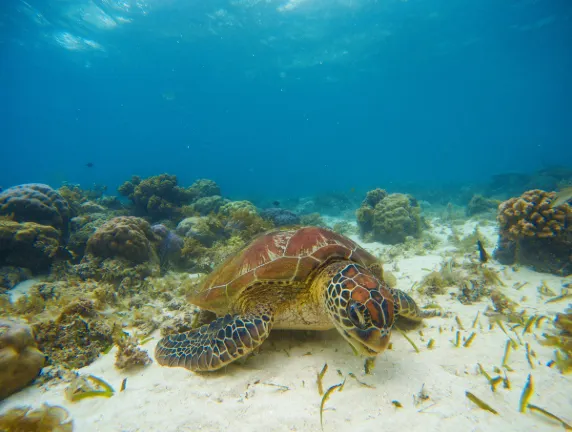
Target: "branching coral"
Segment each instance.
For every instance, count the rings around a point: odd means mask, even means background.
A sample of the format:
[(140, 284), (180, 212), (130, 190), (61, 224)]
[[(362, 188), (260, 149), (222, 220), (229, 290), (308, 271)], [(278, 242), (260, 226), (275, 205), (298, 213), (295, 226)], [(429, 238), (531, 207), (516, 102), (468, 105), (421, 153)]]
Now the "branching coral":
[(551, 203), (555, 198), (555, 193), (538, 190), (531, 190), (524, 193), (521, 197), (509, 199), (500, 205), (497, 219), (499, 223), (499, 244), (494, 256), (505, 264), (517, 262), (535, 267), (539, 271), (545, 271), (560, 274), (572, 274), (572, 206), (566, 203), (554, 208)]
[(133, 203), (138, 214), (149, 216), (152, 220), (158, 220), (162, 218), (168, 218), (177, 213), (182, 206), (189, 203), (195, 197), (195, 193), (185, 188), (179, 187), (177, 177), (173, 175), (162, 174), (157, 176), (153, 176), (143, 180), (137, 176), (133, 176), (131, 180), (124, 183), (118, 188), (118, 192), (122, 195), (128, 197)]

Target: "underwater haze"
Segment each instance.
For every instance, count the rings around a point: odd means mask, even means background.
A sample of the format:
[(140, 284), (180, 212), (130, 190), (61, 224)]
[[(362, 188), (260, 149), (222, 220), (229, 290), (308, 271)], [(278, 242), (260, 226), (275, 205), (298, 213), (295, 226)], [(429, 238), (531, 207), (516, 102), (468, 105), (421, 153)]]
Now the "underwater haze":
[(572, 0), (0, 0), (0, 432), (295, 432), (466, 432), (572, 431)]
[(572, 160), (572, 4), (562, 0), (469, 0), (461, 2), (438, 0), (122, 0), (2, 0), (0, 17), (2, 166), (0, 181), (2, 187), (33, 181), (58, 186), (65, 182), (83, 185), (106, 184), (112, 190), (133, 175), (175, 174), (185, 186), (202, 177), (214, 179), (228, 197), (297, 196), (335, 190), (367, 189), (409, 183), (426, 185), (483, 181), (496, 173), (530, 171)]

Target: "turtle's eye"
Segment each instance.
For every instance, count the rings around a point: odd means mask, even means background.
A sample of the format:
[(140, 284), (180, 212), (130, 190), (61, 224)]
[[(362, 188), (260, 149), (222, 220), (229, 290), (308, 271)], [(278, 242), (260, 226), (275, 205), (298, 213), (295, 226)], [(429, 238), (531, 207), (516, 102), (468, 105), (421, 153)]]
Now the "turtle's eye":
[(361, 329), (366, 329), (369, 325), (370, 318), (369, 313), (363, 304), (354, 301), (350, 301), (348, 305), (347, 310), (348, 316), (352, 322), (355, 326)]

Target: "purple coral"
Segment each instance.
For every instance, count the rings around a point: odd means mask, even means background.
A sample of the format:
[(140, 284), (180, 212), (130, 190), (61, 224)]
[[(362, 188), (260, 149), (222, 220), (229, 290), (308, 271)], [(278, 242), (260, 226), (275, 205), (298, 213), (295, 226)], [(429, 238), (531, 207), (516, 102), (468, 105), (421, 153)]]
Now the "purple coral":
[(66, 200), (56, 191), (46, 184), (30, 183), (11, 187), (0, 193), (0, 215), (11, 215), (13, 219), (18, 222), (34, 222), (43, 225), (51, 226), (59, 230), (64, 238), (68, 236), (69, 222), (71, 214), (70, 208)]
[(159, 257), (161, 268), (163, 268), (168, 265), (168, 263), (179, 258), (184, 244), (184, 242), (182, 238), (168, 229), (164, 224), (156, 224), (151, 227), (153, 233), (161, 239), (158, 247)]

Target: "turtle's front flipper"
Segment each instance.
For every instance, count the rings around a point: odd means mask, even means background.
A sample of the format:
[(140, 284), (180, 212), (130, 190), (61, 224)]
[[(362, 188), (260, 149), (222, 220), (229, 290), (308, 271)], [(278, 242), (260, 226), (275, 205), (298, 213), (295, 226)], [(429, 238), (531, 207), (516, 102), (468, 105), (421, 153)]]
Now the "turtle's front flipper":
[(209, 324), (190, 331), (165, 337), (159, 341), (155, 350), (155, 356), (158, 363), (164, 366), (175, 367), (183, 367), (196, 372), (213, 371), (219, 369), (236, 360), (250, 353), (262, 344), (267, 337), (272, 326), (272, 315), (268, 314), (252, 315), (227, 315), (217, 319)]
[(403, 324), (407, 327), (420, 323), (423, 319), (442, 315), (440, 311), (434, 310), (421, 310), (415, 302), (409, 295), (398, 289), (393, 289), (392, 291), (395, 302), (395, 308), (396, 324), (399, 328)]

